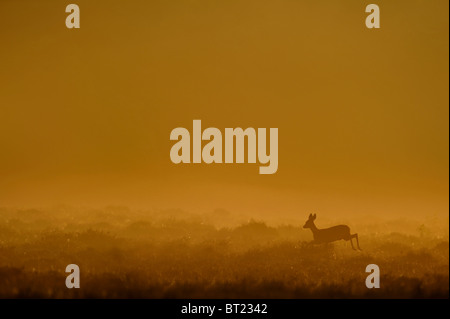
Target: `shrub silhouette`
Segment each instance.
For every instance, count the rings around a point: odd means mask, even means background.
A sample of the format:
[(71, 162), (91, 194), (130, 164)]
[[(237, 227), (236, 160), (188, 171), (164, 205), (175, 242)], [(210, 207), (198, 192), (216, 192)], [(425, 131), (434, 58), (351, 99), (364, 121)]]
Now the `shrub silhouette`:
[[(144, 213), (135, 213), (128, 209), (114, 207), (103, 210), (71, 212), (67, 207), (64, 212), (35, 210), (16, 211), (0, 209), (0, 298), (7, 298), (392, 298), (449, 298), (449, 256), (448, 233), (434, 235), (432, 226), (426, 226), (430, 231), (426, 236), (419, 231), (420, 223), (409, 232), (402, 231), (379, 233), (380, 225), (373, 225), (377, 233), (359, 233), (364, 240), (364, 252), (350, 250), (348, 242), (318, 245), (311, 243), (311, 234), (295, 224), (272, 226), (263, 221), (252, 220), (232, 225), (232, 214), (220, 211), (213, 213), (227, 219), (223, 227), (211, 223), (211, 213), (204, 216), (191, 214), (184, 216), (178, 211), (170, 211), (171, 215)], [(365, 287), (365, 267), (371, 263), (378, 263), (382, 272), (382, 287), (370, 290)], [(71, 263), (79, 264), (82, 275), (80, 289), (66, 289), (65, 284), (65, 266)], [(370, 225), (361, 225), (360, 229), (371, 229)]]

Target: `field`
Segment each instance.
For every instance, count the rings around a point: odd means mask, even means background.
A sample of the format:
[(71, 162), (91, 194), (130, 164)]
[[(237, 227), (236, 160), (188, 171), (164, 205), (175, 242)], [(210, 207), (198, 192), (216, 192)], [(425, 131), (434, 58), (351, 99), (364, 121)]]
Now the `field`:
[[(102, 209), (73, 208), (61, 206), (47, 209), (22, 209), (0, 208), (0, 298), (449, 298), (449, 249), (448, 218), (419, 220), (408, 219), (343, 221), (359, 234), (362, 251), (352, 251), (349, 242), (342, 241), (326, 245), (311, 245), (312, 233), (302, 227), (307, 214), (296, 221), (277, 222), (240, 216), (221, 210), (205, 214), (192, 214), (176, 210), (160, 211), (135, 211), (122, 207), (109, 207)], [(65, 285), (65, 266), (75, 263), (81, 269), (81, 289), (67, 289)], [(381, 289), (369, 289), (365, 287), (366, 266), (373, 263), (380, 267)], [(332, 226), (334, 221), (320, 220), (319, 214), (318, 227)]]

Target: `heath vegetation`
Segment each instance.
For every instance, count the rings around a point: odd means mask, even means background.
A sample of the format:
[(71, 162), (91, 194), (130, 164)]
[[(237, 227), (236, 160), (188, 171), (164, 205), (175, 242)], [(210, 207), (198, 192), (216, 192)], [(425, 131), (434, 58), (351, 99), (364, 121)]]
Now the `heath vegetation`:
[[(449, 298), (449, 249), (448, 218), (429, 218), (425, 220), (393, 219), (389, 220), (371, 219), (344, 222), (358, 232), (362, 251), (352, 251), (349, 242), (341, 241), (331, 244), (317, 245), (311, 244), (312, 232), (302, 228), (308, 214), (300, 215), (298, 221), (276, 222), (235, 215), (220, 209), (207, 214), (192, 214), (178, 210), (158, 211), (133, 211), (124, 207), (109, 207), (102, 209), (78, 209), (61, 206), (47, 209), (22, 209), (0, 208), (0, 297), (5, 298), (407, 298)], [(365, 285), (365, 267), (373, 262), (381, 268), (381, 289), (368, 289)], [(65, 285), (65, 267), (73, 263), (81, 268), (81, 289), (67, 289)], [(332, 226), (333, 222), (320, 219), (321, 226)]]

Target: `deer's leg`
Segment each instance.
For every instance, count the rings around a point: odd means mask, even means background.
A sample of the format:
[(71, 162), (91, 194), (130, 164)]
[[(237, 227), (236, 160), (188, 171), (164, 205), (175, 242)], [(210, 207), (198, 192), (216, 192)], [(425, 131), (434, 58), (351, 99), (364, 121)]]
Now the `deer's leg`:
[(353, 238), (353, 234), (351, 237), (350, 235), (350, 239), (351, 245), (353, 250), (356, 250), (354, 247), (352, 239)]
[(361, 250), (362, 250), (359, 245), (359, 242), (358, 235), (356, 232), (353, 236), (352, 234), (352, 237), (356, 238), (357, 246), (358, 249)]

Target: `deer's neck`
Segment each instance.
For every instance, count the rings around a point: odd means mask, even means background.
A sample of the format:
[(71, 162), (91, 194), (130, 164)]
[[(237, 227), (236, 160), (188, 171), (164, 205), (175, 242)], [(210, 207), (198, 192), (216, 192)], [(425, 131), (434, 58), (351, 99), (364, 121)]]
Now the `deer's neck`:
[(319, 230), (314, 223), (312, 223), (311, 228), (312, 232), (315, 233)]

